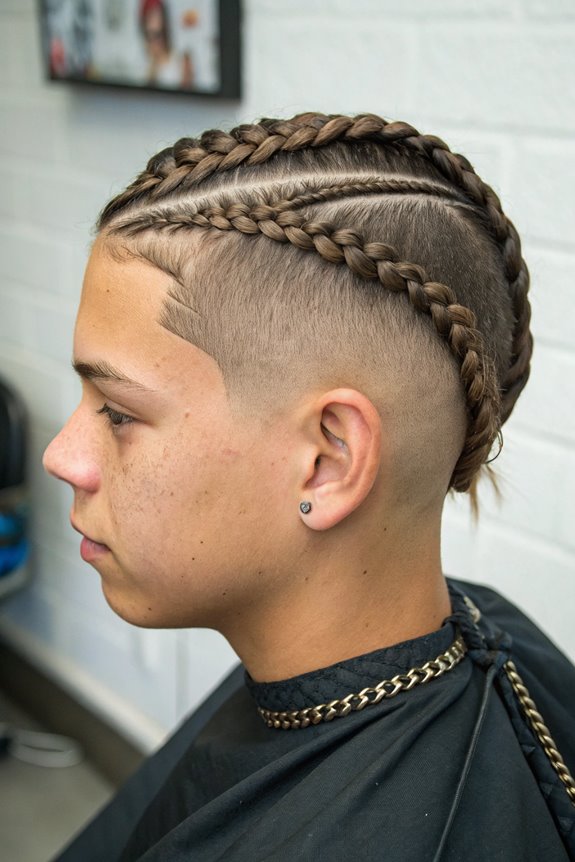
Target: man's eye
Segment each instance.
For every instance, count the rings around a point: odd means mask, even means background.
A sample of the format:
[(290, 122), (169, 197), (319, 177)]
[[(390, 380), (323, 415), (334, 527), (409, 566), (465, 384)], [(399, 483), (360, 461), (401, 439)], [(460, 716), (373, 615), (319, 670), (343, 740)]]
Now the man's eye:
[(111, 425), (115, 428), (131, 423), (134, 421), (133, 417), (123, 413), (114, 410), (107, 404), (105, 403), (100, 409), (95, 412), (100, 415), (105, 415)]

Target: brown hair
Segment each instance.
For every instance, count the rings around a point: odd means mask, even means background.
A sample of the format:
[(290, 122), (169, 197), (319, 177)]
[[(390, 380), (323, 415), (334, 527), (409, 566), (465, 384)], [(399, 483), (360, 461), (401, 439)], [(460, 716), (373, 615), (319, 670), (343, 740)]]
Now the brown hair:
[[(449, 484), (455, 491), (469, 490), (528, 378), (532, 339), (529, 329), (528, 274), (515, 228), (503, 212), (496, 193), (478, 177), (465, 157), (451, 152), (439, 138), (421, 134), (404, 122), (388, 122), (372, 114), (352, 117), (305, 113), (288, 120), (265, 119), (254, 125), (242, 125), (230, 132), (208, 131), (197, 139), (185, 138), (151, 158), (145, 170), (103, 209), (97, 228), (114, 242), (124, 236), (127, 250), (147, 258), (174, 276), (175, 283), (166, 300), (161, 323), (214, 355), (227, 382), (266, 356), (258, 337), (244, 334), (250, 314), (260, 314), (257, 325), (247, 326), (251, 333), (269, 329), (268, 354), (280, 337), (294, 353), (302, 349), (303, 332), (309, 346), (315, 317), (332, 317), (341, 334), (355, 329), (355, 354), (363, 336), (388, 361), (393, 350), (391, 330), (401, 328), (411, 347), (409, 372), (437, 360), (434, 344), (446, 345), (456, 362), (465, 397), (467, 432)], [(195, 256), (196, 269), (190, 270), (192, 244), (180, 241), (200, 227), (206, 235), (199, 245), (209, 253)], [(241, 332), (229, 318), (244, 308)], [(278, 302), (286, 311), (279, 327), (274, 326)], [(160, 242), (161, 235), (175, 236), (173, 242)], [(404, 349), (395, 366), (406, 362)], [(227, 320), (233, 332), (224, 338)]]

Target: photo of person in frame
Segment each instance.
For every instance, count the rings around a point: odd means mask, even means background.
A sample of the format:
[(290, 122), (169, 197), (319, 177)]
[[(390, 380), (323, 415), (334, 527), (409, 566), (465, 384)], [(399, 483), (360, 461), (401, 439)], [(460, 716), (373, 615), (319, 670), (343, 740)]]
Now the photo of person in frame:
[[(189, 52), (184, 52), (180, 55), (173, 49), (171, 33), (171, 16), (167, 0), (141, 0), (139, 15), (140, 28), (144, 42), (148, 65), (146, 78), (148, 83), (158, 86), (188, 89), (193, 87), (194, 79), (192, 61)], [(194, 26), (198, 17), (189, 12), (186, 18), (186, 26)]]

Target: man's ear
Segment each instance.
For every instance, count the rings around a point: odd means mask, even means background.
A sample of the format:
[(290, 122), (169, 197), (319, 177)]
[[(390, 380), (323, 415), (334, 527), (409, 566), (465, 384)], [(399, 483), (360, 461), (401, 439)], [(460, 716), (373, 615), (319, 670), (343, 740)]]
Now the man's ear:
[(372, 402), (360, 392), (352, 389), (337, 389), (326, 393), (316, 401), (306, 417), (306, 434), (312, 445), (306, 446), (302, 466), (301, 501), (312, 505), (307, 514), (300, 509), (300, 516), (304, 523), (316, 530), (326, 530), (339, 523), (362, 504), (372, 489), (380, 467), (382, 451), (381, 417)]

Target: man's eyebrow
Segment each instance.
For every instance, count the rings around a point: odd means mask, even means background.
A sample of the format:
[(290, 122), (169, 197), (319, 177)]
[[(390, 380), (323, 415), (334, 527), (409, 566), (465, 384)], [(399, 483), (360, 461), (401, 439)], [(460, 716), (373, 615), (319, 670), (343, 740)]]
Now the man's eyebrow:
[(86, 362), (79, 360), (72, 360), (72, 367), (82, 380), (93, 381), (116, 382), (135, 388), (146, 391), (152, 391), (150, 388), (130, 378), (122, 372), (114, 367), (104, 360), (92, 362)]

